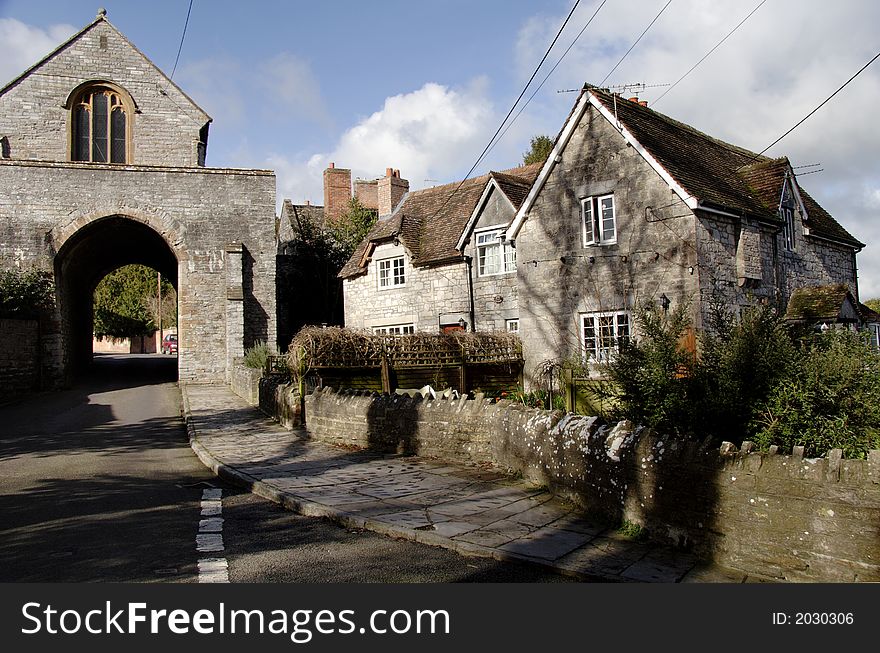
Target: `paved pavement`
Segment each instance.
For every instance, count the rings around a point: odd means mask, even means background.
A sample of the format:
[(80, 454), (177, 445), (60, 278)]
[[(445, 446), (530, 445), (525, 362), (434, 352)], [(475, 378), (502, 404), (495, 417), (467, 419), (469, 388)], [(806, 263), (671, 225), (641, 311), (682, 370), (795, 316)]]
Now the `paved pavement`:
[(460, 466), (412, 456), (392, 456), (332, 447), (310, 440), (305, 432), (286, 430), (232, 393), (225, 385), (189, 385), (183, 387), (184, 410), (192, 446), (197, 455), (221, 477), (305, 515), (327, 517), (351, 528), (366, 529), (390, 536), (451, 549), (465, 555), (538, 564), (581, 579), (632, 582), (745, 582), (757, 580), (737, 571), (699, 564), (692, 556), (668, 548), (630, 539), (604, 524), (587, 520), (572, 506), (544, 491), (490, 469)]

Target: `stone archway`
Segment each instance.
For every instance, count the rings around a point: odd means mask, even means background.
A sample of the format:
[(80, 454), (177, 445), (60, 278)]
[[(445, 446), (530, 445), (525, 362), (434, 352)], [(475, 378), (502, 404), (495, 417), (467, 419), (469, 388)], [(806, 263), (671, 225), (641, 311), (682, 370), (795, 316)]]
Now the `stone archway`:
[[(160, 231), (163, 226), (161, 221), (126, 215), (113, 214), (100, 217), (83, 217), (52, 234), (53, 243), (60, 243), (54, 259), (62, 364), (68, 378), (83, 370), (92, 358), (93, 313), (92, 296), (97, 283), (108, 273), (127, 264), (139, 263), (157, 270), (178, 289), (181, 253), (169, 243)], [(185, 357), (185, 351), (179, 355)]]

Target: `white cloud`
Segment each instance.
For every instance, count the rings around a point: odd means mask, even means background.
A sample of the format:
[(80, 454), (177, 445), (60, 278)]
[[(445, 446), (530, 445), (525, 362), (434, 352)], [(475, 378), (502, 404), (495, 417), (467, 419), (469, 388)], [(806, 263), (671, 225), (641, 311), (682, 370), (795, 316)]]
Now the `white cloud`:
[(267, 159), (278, 175), (279, 196), (298, 202), (308, 199), (318, 203), (322, 197), (322, 171), (331, 160), (339, 167), (351, 168), (354, 177), (374, 178), (382, 175), (387, 167), (398, 168), (414, 190), (431, 184), (433, 179), (444, 183), (467, 171), (470, 156), (476, 157), (483, 146), (494, 117), (491, 104), (487, 97), (485, 80), (477, 79), (463, 89), (453, 89), (434, 83), (427, 83), (416, 91), (387, 98), (382, 108), (344, 132), (333, 151), (298, 158), (291, 158), (276, 154)]
[(47, 30), (31, 26), (12, 18), (0, 18), (0, 85), (7, 83), (37, 62), (77, 31), (75, 27), (65, 24), (52, 25)]
[[(767, 2), (730, 38), (660, 102), (653, 103), (666, 88), (647, 89), (639, 94), (654, 108), (718, 137), (760, 152), (840, 86), (875, 53), (880, 4), (863, 0), (844, 0), (832, 3), (813, 0), (806, 2)], [(855, 236), (870, 245), (859, 255), (861, 296), (880, 296), (880, 234), (874, 225), (880, 206), (870, 202), (880, 191), (880, 131), (874, 125), (875, 107), (880, 106), (880, 62), (875, 63), (810, 119), (769, 151), (768, 155), (788, 155), (794, 165), (822, 163), (823, 173), (802, 177), (803, 186)], [(671, 83), (679, 78), (759, 3), (731, 1), (707, 3), (700, 0), (678, 0), (671, 5), (607, 83), (644, 82), (648, 84)], [(528, 122), (545, 126), (553, 115), (558, 129), (567, 114), (573, 95), (556, 95), (555, 89), (580, 87), (584, 82), (599, 83), (664, 4), (608, 2), (528, 110)], [(565, 16), (536, 16), (522, 25), (515, 44), (517, 68), (524, 81)], [(560, 40), (560, 54), (595, 9), (596, 3), (579, 8)]]
[(277, 103), (267, 103), (267, 116), (288, 120), (292, 117), (300, 117), (308, 119), (324, 126), (329, 126), (330, 122), (318, 81), (307, 62), (288, 52), (281, 52), (263, 65), (257, 76), (258, 83), (268, 94), (276, 99)]

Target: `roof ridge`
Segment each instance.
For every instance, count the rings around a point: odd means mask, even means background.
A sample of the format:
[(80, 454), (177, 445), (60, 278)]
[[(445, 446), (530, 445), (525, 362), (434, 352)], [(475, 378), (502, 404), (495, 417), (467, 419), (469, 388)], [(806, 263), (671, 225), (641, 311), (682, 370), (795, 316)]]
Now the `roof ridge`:
[[(773, 160), (769, 157), (754, 152), (745, 148), (720, 139), (654, 109), (628, 100), (622, 96), (616, 96), (623, 102), (626, 107), (650, 112), (660, 119), (679, 129), (687, 131), (692, 134), (738, 154), (755, 160), (755, 162), (763, 162)], [(598, 96), (606, 107), (613, 109), (613, 99), (611, 99), (612, 107), (607, 106), (608, 100), (601, 97), (613, 98), (613, 94), (597, 87), (590, 86), (588, 90)]]

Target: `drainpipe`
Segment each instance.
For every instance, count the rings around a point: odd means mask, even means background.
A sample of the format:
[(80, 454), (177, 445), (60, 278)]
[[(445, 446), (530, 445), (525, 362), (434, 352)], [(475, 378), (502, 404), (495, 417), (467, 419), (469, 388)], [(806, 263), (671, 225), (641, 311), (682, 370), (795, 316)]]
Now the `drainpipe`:
[(475, 309), (473, 277), (473, 257), (469, 256), (465, 256), (464, 259), (468, 268), (468, 281), (469, 301), (469, 305), (471, 328), (471, 332), (476, 332), (475, 323)]

